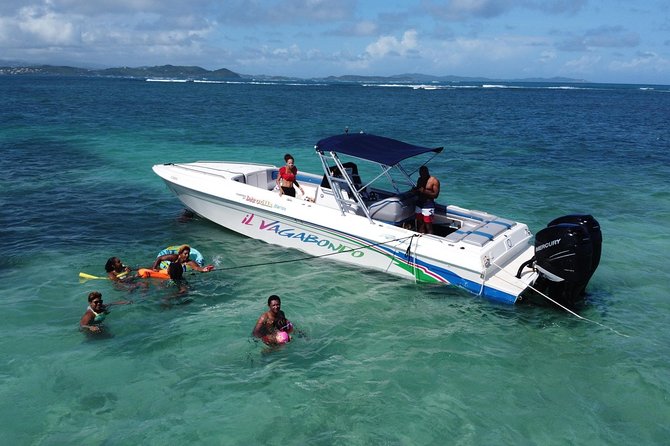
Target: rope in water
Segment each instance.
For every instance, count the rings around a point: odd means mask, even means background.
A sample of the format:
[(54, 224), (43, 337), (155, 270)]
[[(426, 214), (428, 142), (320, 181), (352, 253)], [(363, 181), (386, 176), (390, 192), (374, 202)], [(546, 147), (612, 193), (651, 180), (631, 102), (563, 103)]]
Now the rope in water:
[(270, 265), (295, 262), (309, 260), (317, 258), (321, 258), (339, 254), (342, 254), (369, 248), (388, 244), (396, 242), (400, 242), (415, 237), (413, 234), (412, 236), (404, 237), (383, 242), (369, 244), (354, 248), (347, 249), (319, 255), (310, 255), (292, 259), (269, 262), (251, 264), (222, 268), (216, 268), (209, 273), (220, 271), (230, 271), (230, 270), (247, 268)]
[[(537, 293), (541, 296), (564, 310), (577, 318), (586, 322), (592, 323), (601, 327), (609, 330), (620, 336), (625, 337), (629, 337), (628, 335), (621, 333), (614, 329), (606, 325), (596, 321), (587, 318), (582, 316), (548, 296), (535, 288), (531, 285), (528, 285), (528, 289), (529, 288)], [(504, 270), (504, 269), (494, 262), (491, 263), (500, 269), (499, 270), (515, 278), (517, 277), (515, 276)], [(512, 282), (507, 280), (503, 277), (500, 277), (501, 280), (511, 285), (517, 286)]]
[[(414, 237), (421, 237), (416, 235), (399, 238), (383, 242), (368, 244), (360, 247), (348, 249), (320, 255), (310, 255), (298, 258), (269, 262), (250, 264), (224, 268), (218, 268), (210, 272), (224, 271), (270, 265), (309, 260), (317, 258), (321, 258), (355, 251), (397, 242), (401, 242), (411, 238), (410, 243), (407, 249), (406, 254), (407, 258), (411, 259), (411, 248)], [(586, 322), (592, 323), (607, 329), (623, 337), (630, 337), (608, 326), (580, 315), (530, 285), (528, 287), (546, 299), (575, 317)], [(513, 275), (506, 271), (496, 263), (492, 262), (501, 272), (514, 277)], [(505, 279), (503, 276), (499, 278), (508, 284), (516, 286), (516, 284)], [(416, 272), (414, 272), (415, 278), (417, 282)], [(481, 286), (483, 290), (484, 282)], [(414, 267), (415, 262), (411, 263)]]

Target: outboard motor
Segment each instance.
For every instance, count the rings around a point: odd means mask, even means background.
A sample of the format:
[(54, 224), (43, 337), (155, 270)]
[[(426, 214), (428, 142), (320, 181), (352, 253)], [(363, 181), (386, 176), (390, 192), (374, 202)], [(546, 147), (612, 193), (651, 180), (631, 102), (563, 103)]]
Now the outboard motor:
[[(537, 233), (535, 239), (535, 248), (534, 267), (541, 274), (532, 287), (561, 304), (570, 306), (577, 302), (583, 295), (587, 284), (599, 264), (601, 252), (602, 238), (598, 222), (591, 215), (567, 215), (551, 221), (548, 226)], [(531, 292), (527, 297), (532, 297), (534, 301), (547, 301)]]
[(560, 217), (550, 222), (547, 226), (553, 226), (562, 223), (569, 223), (578, 224), (584, 227), (587, 231), (590, 234), (593, 246), (593, 250), (591, 266), (591, 274), (587, 280), (588, 281), (598, 267), (601, 258), (602, 242), (602, 235), (599, 224), (595, 218), (590, 215), (576, 214)]

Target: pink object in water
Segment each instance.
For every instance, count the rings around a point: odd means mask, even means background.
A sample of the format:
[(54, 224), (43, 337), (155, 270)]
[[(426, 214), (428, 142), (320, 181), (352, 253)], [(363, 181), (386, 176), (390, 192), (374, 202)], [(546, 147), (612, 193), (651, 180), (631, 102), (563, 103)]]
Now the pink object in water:
[(279, 331), (276, 336), (276, 341), (278, 344), (282, 344), (286, 343), (290, 341), (290, 338), (288, 333), (284, 331)]

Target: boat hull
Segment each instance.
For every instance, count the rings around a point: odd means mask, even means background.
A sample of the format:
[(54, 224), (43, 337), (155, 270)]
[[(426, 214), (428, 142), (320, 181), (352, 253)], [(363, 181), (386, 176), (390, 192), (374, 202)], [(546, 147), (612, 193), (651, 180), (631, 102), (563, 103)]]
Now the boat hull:
[[(531, 236), (525, 225), (518, 225), (508, 236), (508, 240), (515, 239), (513, 252), (506, 246), (507, 252), (493, 256), (491, 246), (484, 250), (467, 245), (462, 246), (439, 237), (421, 235), (398, 226), (369, 220), (364, 216), (318, 205), (309, 201), (279, 195), (271, 191), (231, 179), (230, 175), (222, 174), (215, 178), (203, 178), (203, 174), (175, 165), (157, 165), (154, 170), (165, 182), (170, 189), (189, 210), (223, 227), (251, 238), (288, 248), (296, 249), (315, 257), (325, 258), (422, 282), (451, 284), (503, 303), (514, 303), (533, 278), (526, 276), (516, 279), (511, 272), (515, 267), (513, 260), (519, 257), (532, 258), (532, 246), (528, 242)], [(499, 261), (483, 266), (487, 253)], [(503, 260), (510, 265), (505, 268), (500, 267)], [(235, 171), (235, 167), (229, 166), (222, 170)]]

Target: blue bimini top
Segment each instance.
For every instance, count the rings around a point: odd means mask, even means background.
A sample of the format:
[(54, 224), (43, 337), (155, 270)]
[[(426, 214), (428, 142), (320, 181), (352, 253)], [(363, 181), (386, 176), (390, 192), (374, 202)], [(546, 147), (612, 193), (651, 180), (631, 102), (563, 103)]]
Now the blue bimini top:
[(346, 133), (325, 138), (317, 142), (315, 148), (319, 153), (328, 152), (334, 152), (343, 154), (389, 166), (393, 166), (408, 158), (429, 152), (440, 153), (444, 147), (432, 148), (423, 147), (410, 144), (393, 139), (364, 133)]

